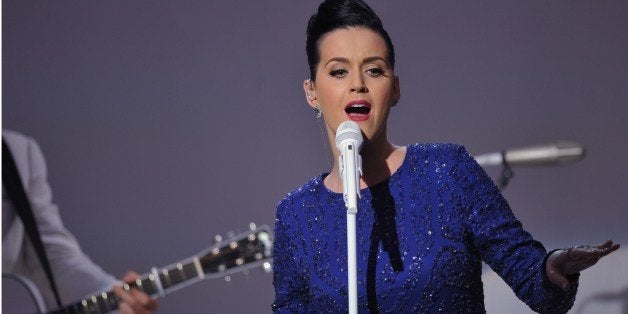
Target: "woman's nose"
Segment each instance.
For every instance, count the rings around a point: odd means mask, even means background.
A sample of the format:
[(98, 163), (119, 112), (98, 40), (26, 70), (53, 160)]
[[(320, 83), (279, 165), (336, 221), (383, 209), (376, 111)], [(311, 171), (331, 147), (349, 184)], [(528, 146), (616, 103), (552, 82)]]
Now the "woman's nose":
[(368, 88), (367, 88), (363, 78), (362, 75), (356, 75), (353, 80), (352, 83), (351, 88), (351, 92), (363, 93), (368, 92)]

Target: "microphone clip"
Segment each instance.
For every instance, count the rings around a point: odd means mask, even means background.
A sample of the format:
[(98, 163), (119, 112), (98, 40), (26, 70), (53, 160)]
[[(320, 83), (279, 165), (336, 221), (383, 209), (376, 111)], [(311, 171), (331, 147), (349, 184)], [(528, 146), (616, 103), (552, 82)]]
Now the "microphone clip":
[(514, 173), (506, 158), (506, 151), (502, 149), (501, 154), (501, 162), (502, 168), (500, 176), (497, 181), (497, 185), (500, 191), (504, 190), (508, 184), (511, 178), (514, 177)]

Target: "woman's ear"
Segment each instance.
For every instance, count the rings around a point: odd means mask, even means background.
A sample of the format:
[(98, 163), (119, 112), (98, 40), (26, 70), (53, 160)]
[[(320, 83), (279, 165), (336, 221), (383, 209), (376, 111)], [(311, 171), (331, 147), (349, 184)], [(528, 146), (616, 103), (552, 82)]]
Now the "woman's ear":
[(318, 103), (316, 96), (315, 86), (313, 81), (309, 79), (307, 79), (303, 82), (303, 86), (305, 94), (306, 100), (308, 103), (310, 107), (315, 108)]
[(397, 76), (395, 76), (394, 83), (394, 101), (393, 106), (395, 106), (397, 104), (400, 99), (400, 90), (399, 77)]

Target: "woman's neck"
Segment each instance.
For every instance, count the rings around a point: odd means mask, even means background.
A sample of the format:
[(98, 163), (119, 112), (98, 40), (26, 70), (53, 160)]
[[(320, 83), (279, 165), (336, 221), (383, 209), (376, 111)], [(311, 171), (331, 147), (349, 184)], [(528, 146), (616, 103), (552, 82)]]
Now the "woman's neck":
[[(373, 142), (365, 143), (360, 153), (362, 161), (362, 176), (360, 180), (360, 188), (366, 188), (379, 183), (389, 178), (401, 165), (404, 159), (406, 151), (405, 147), (396, 146), (385, 139), (377, 143)], [(324, 181), (325, 186), (332, 191), (341, 193), (343, 189), (342, 180), (340, 176), (338, 160), (339, 152), (333, 146), (334, 162), (333, 167), (329, 174)]]

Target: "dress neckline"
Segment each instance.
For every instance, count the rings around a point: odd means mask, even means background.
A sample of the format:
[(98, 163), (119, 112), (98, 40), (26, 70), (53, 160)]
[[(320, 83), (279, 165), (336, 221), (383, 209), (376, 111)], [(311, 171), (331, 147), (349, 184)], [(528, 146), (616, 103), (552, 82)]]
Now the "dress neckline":
[[(387, 184), (392, 180), (395, 180), (406, 167), (409, 162), (409, 156), (411, 153), (412, 145), (407, 145), (405, 155), (400, 166), (396, 170), (395, 172), (391, 174), (388, 178), (365, 188), (360, 189), (360, 196), (369, 195), (371, 189), (376, 188), (382, 185)], [(319, 185), (321, 186), (321, 190), (328, 194), (342, 197), (343, 193), (334, 192), (325, 186), (324, 180), (329, 174), (329, 172), (325, 172), (318, 176)]]

